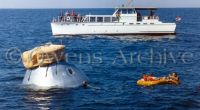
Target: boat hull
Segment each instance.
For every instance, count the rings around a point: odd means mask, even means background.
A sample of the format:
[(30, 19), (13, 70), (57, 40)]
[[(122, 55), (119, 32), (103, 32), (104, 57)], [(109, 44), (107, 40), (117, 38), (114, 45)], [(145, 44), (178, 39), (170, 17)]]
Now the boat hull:
[(162, 35), (175, 34), (176, 26), (176, 24), (174, 23), (169, 23), (151, 24), (132, 24), (134, 25), (119, 23), (66, 23), (59, 22), (55, 23), (51, 23), (52, 32), (54, 36), (65, 35)]

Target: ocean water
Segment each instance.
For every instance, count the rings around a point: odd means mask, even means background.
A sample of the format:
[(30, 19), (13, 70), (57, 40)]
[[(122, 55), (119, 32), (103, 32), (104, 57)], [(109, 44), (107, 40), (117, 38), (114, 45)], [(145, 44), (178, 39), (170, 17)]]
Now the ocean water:
[[(0, 96), (0, 109), (27, 110), (35, 110), (39, 109), (44, 110), (53, 109), (51, 110), (78, 109), (84, 109), (88, 110), (93, 109), (98, 109), (102, 110), (106, 109), (117, 110), (115, 109), (132, 110), (200, 110), (200, 42), (200, 9), (161, 9), (157, 11), (157, 13), (162, 21), (167, 22), (173, 22), (176, 16), (182, 16), (182, 21), (177, 24), (177, 34), (168, 36), (88, 36), (65, 36), (65, 38), (54, 38), (51, 32), (50, 23), (53, 17), (58, 15), (61, 11), (67, 9), (57, 9), (9, 10), (0, 10)], [(46, 91), (36, 91), (24, 88), (21, 84), (26, 70), (25, 70), (20, 59), (20, 53), (24, 51), (48, 42), (63, 44), (67, 47), (66, 51), (68, 55), (68, 62), (74, 64), (79, 68), (89, 77), (91, 88), (59, 89), (53, 89)], [(172, 72), (177, 72), (181, 79), (181, 84), (176, 86), (174, 85), (163, 85), (151, 87), (140, 87), (136, 85), (136, 81), (140, 78), (142, 73), (155, 73), (156, 76), (163, 76)], [(75, 11), (85, 14), (112, 14), (113, 9), (79, 9)]]

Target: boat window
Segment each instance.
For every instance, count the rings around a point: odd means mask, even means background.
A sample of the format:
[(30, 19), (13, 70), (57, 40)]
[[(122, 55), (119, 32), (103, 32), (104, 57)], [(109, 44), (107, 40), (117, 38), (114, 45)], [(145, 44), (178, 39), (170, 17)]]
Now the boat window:
[(122, 13), (120, 8), (117, 12), (119, 12), (121, 14)]
[(132, 14), (133, 12), (133, 10), (132, 9), (128, 9), (128, 14)]
[(104, 22), (111, 22), (111, 17), (104, 17)]
[(118, 21), (117, 20), (117, 18), (116, 17), (112, 17), (112, 22)]
[(135, 23), (130, 23), (128, 24), (133, 25)]
[(68, 73), (72, 75), (73, 74), (75, 73), (73, 71), (70, 67), (68, 70)]
[(149, 24), (153, 24), (155, 23), (151, 23)]
[(90, 17), (90, 22), (96, 22), (96, 17)]
[(97, 22), (103, 22), (103, 17), (97, 17)]
[(141, 24), (139, 23), (138, 23), (136, 24)]
[(148, 23), (144, 23), (142, 24), (146, 24)]
[(122, 12), (122, 14), (127, 14), (127, 10), (125, 9), (123, 9)]

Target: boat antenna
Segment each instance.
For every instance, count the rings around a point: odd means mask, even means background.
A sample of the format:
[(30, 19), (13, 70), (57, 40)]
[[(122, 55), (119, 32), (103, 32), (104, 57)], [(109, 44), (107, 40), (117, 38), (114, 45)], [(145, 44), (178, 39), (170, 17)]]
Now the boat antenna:
[(133, 2), (133, 0), (128, 0), (127, 6), (129, 7), (129, 5), (130, 7)]

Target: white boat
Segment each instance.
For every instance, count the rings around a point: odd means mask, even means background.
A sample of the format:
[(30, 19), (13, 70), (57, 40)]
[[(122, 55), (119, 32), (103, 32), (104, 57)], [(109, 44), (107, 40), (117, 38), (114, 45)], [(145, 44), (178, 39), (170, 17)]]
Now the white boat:
[[(154, 14), (157, 9), (155, 8), (145, 8), (125, 7), (117, 7), (113, 15), (87, 15), (83, 16), (72, 14), (71, 16), (68, 12), (66, 15), (59, 16), (58, 19), (54, 19), (51, 23), (52, 32), (54, 36), (65, 35), (130, 35), (134, 34), (153, 35), (158, 35), (175, 34), (176, 27), (176, 23), (165, 23), (159, 20), (159, 17)], [(144, 10), (146, 11), (150, 11), (150, 14), (147, 16), (141, 14)]]

